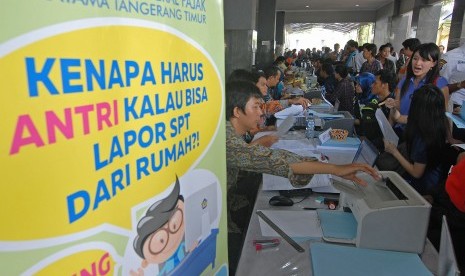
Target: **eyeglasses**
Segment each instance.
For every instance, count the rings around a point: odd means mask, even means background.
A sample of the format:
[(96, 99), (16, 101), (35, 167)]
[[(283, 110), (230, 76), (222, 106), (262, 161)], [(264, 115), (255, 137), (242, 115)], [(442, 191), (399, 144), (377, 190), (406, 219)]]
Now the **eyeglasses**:
[(166, 247), (168, 243), (170, 234), (174, 234), (177, 233), (183, 224), (183, 211), (177, 207), (172, 216), (165, 226), (159, 229), (155, 232), (151, 234), (148, 241), (149, 243), (148, 249), (150, 253), (154, 255), (162, 252)]

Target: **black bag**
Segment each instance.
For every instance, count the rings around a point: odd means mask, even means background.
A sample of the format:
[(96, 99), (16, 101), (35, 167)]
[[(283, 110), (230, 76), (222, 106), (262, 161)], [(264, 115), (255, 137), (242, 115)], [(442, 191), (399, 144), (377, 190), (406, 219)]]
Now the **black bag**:
[(361, 114), (360, 123), (362, 135), (372, 142), (381, 152), (384, 151), (383, 133), (382, 133), (375, 115), (376, 111), (378, 108), (378, 100), (374, 99), (368, 103), (363, 107), (361, 109)]

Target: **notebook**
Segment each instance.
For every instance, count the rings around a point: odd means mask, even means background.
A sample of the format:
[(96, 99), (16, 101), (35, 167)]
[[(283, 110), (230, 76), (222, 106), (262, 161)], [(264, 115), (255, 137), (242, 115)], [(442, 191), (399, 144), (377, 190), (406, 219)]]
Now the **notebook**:
[(313, 273), (314, 276), (325, 275), (343, 275), (345, 276), (356, 275), (433, 275), (422, 262), (418, 254), (412, 253), (370, 249), (339, 245), (315, 242), (310, 245), (310, 250)]

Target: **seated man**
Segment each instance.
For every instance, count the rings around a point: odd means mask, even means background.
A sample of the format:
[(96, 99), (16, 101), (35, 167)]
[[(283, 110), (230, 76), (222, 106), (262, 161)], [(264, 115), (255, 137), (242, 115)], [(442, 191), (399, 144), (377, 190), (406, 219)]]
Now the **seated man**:
[(233, 192), (237, 189), (237, 175), (240, 170), (252, 171), (262, 173), (267, 173), (289, 178), (292, 185), (297, 187), (307, 185), (314, 173), (333, 174), (356, 182), (362, 185), (367, 184), (355, 175), (359, 171), (364, 171), (379, 180), (378, 172), (366, 164), (359, 164), (337, 165), (319, 162), (312, 158), (303, 157), (285, 150), (272, 149), (259, 145), (249, 145), (241, 138), (245, 133), (256, 126), (260, 121), (262, 113), (260, 106), (262, 97), (257, 87), (249, 82), (232, 82), (227, 84), (226, 89), (226, 152), (227, 156), (228, 216), (228, 232), (233, 233), (241, 233), (243, 229), (238, 228), (231, 213), (249, 204), (246, 199)]
[(376, 146), (380, 152), (384, 151), (383, 135), (375, 115), (377, 109), (380, 108), (386, 117), (389, 118), (390, 109), (384, 105), (384, 101), (389, 98), (394, 99), (395, 78), (396, 78), (395, 74), (389, 70), (383, 69), (376, 73), (375, 80), (371, 86), (371, 92), (375, 97), (361, 109), (360, 127), (361, 133), (364, 136)]

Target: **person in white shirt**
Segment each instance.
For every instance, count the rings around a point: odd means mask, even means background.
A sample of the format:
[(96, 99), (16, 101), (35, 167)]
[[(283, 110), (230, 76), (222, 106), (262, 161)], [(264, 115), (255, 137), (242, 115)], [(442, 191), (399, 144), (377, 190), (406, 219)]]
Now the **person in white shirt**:
[(441, 63), (445, 63), (442, 68), (440, 72), (441, 76), (447, 79), (448, 83), (450, 84), (449, 91), (451, 100), (455, 106), (461, 106), (465, 100), (465, 43), (459, 47), (447, 52), (442, 55)]

